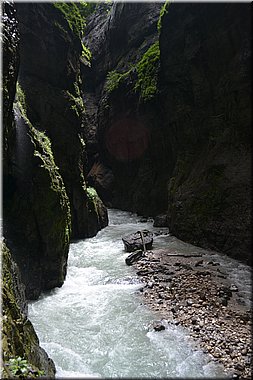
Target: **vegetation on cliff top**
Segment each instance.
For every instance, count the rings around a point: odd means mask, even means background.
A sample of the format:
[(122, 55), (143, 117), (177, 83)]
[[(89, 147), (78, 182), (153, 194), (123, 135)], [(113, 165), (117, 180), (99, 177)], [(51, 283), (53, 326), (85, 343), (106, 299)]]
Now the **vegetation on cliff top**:
[(81, 57), (83, 62), (90, 65), (91, 57), (91, 53), (89, 49), (83, 44), (82, 40), (84, 36), (86, 24), (86, 19), (88, 15), (95, 11), (96, 3), (83, 1), (75, 2), (71, 2), (55, 2), (53, 5), (63, 13), (64, 17), (68, 23), (69, 26), (75, 35), (77, 35), (80, 40), (82, 47), (82, 55)]

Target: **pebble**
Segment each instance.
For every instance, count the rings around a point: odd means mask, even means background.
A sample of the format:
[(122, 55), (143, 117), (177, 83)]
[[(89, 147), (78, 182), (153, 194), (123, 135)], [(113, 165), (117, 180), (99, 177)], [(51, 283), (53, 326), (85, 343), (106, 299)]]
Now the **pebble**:
[(232, 284), (229, 289), (234, 292), (238, 292), (238, 287), (236, 285)]
[[(142, 263), (142, 271), (138, 274), (145, 277), (147, 284), (144, 294), (146, 298), (145, 302), (152, 308), (160, 313), (161, 317), (169, 319), (173, 325), (181, 325), (187, 328), (191, 336), (198, 341), (204, 352), (211, 354), (216, 361), (222, 363), (227, 372), (234, 378), (250, 378), (251, 346), (251, 311), (244, 306), (232, 293), (239, 291), (235, 284), (230, 284), (228, 279), (220, 280), (213, 272), (217, 273), (219, 263), (211, 264), (208, 268), (210, 276), (204, 275), (201, 266), (207, 263), (203, 260), (195, 269), (194, 262), (190, 262), (192, 267), (185, 265), (185, 259), (180, 262), (172, 259), (163, 266), (163, 260), (161, 256), (157, 262), (152, 263), (152, 268), (149, 268), (149, 262)], [(171, 287), (166, 286), (168, 282), (167, 272), (169, 264), (174, 266), (175, 273), (169, 275)], [(133, 265), (140, 270), (140, 262)], [(150, 261), (150, 255), (146, 258)]]

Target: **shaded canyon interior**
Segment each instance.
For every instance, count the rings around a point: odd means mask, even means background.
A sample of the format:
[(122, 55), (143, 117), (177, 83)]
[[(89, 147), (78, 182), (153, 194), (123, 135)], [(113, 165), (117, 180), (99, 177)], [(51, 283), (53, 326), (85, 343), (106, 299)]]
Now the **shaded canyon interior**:
[[(171, 234), (192, 244), (222, 252), (243, 262), (251, 264), (251, 114), (250, 91), (251, 28), (250, 3), (134, 3), (130, 2), (70, 3), (14, 3), (6, 0), (2, 5), (3, 93), (3, 242), (2, 247), (3, 277), (3, 363), (8, 363), (11, 358), (22, 357), (30, 364), (29, 375), (36, 378), (43, 372), (48, 377), (54, 377), (54, 364), (39, 345), (37, 336), (27, 317), (27, 300), (36, 300), (43, 291), (62, 286), (66, 275), (70, 240), (92, 237), (108, 224), (107, 208), (112, 207), (152, 217), (169, 228)], [(4, 376), (11, 377), (8, 366), (4, 364)]]

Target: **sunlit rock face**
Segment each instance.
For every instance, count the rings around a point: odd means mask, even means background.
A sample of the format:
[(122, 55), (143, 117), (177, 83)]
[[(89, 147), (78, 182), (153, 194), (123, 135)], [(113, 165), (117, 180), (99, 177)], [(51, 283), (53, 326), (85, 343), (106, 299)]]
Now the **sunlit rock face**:
[(173, 146), (173, 153), (176, 163), (169, 185), (169, 227), (175, 235), (190, 242), (220, 250), (243, 260), (250, 260), (251, 180), (251, 158), (250, 135), (251, 124), (250, 101), (250, 59), (251, 55), (250, 40), (251, 29), (249, 4), (171, 4), (162, 20), (160, 43), (161, 57), (160, 88), (163, 95), (160, 102), (166, 133)]
[(63, 179), (67, 194), (70, 202), (72, 229), (72, 238), (79, 238), (93, 236), (108, 223), (107, 213), (105, 208), (98, 198), (96, 202), (101, 205), (97, 209), (99, 213), (94, 213), (94, 207), (87, 196), (85, 179), (87, 174), (86, 165), (86, 156), (84, 128), (87, 121), (82, 97), (80, 71), (81, 42), (70, 28), (62, 13), (51, 4), (43, 3), (23, 3), (17, 5), (20, 35), (21, 35), (20, 50), (21, 62), (20, 66), (19, 79), (26, 96), (27, 104), (27, 112), (32, 124), (36, 126), (40, 131), (45, 131), (50, 139), (55, 160)]

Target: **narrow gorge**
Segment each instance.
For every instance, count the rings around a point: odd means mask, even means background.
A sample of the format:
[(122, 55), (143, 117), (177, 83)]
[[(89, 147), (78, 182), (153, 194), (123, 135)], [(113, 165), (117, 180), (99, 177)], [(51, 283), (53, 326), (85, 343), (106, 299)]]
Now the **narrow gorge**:
[[(251, 338), (251, 190), (251, 9), (249, 3), (200, 3), (107, 1), (103, 2), (22, 2), (4, 1), (2, 5), (2, 195), (2, 378), (65, 377), (73, 378), (154, 377), (217, 377), (250, 378), (252, 366)], [(122, 237), (145, 230), (150, 231), (154, 247), (147, 250), (144, 243), (133, 267), (127, 266)]]

